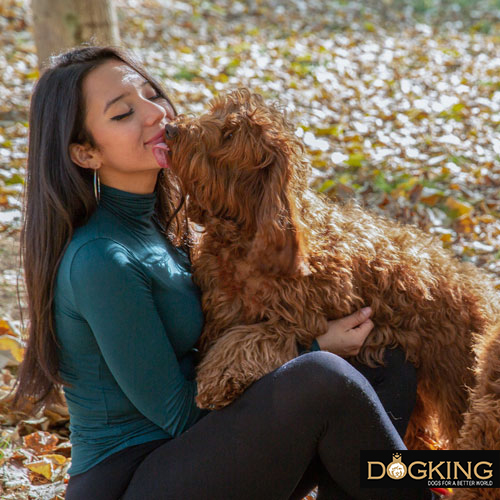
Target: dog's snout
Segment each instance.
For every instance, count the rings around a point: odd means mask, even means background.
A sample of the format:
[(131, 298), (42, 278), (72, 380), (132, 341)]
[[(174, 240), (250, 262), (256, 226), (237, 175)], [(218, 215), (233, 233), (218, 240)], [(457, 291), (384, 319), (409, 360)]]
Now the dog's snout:
[(178, 134), (178, 130), (177, 126), (170, 124), (166, 124), (165, 129), (166, 140), (171, 140), (175, 138), (177, 135)]

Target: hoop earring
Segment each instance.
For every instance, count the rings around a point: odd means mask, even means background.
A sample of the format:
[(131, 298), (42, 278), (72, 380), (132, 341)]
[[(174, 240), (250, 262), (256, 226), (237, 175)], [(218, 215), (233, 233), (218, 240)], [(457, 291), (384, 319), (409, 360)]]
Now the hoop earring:
[(96, 201), (97, 204), (99, 204), (100, 198), (100, 180), (99, 175), (97, 169), (95, 169), (94, 172), (94, 194)]

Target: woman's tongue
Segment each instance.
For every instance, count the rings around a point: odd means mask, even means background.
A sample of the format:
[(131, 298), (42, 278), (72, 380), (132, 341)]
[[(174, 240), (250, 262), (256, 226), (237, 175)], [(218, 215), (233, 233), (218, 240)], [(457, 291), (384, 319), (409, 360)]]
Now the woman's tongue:
[(152, 151), (159, 166), (163, 168), (168, 168), (169, 166), (168, 159), (168, 155), (169, 147), (164, 143), (160, 143), (152, 145)]

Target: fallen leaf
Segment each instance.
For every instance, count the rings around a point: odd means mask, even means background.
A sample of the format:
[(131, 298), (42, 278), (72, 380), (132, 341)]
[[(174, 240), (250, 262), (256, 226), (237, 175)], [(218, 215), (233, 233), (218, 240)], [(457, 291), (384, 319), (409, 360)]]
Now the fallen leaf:
[(6, 366), (10, 364), (16, 365), (20, 363), (24, 356), (24, 348), (20, 340), (10, 335), (2, 335), (0, 338), (0, 369), (2, 369)]
[(39, 454), (48, 452), (54, 450), (59, 440), (55, 435), (48, 432), (38, 431), (27, 435), (23, 437), (23, 443), (25, 447), (30, 449)]
[(465, 215), (471, 213), (473, 210), (473, 206), (466, 202), (460, 201), (455, 199), (449, 196), (446, 200), (445, 205), (449, 208), (459, 216)]
[(53, 473), (53, 465), (51, 461), (43, 459), (45, 460), (40, 460), (35, 462), (24, 464), (26, 468), (34, 472), (43, 476), (47, 479), (51, 480)]

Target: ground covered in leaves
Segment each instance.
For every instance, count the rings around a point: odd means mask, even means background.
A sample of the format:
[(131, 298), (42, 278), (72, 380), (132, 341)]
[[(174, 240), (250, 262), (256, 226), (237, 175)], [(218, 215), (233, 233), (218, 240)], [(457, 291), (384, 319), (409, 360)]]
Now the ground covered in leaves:
[[(429, 231), (460, 258), (469, 260), (493, 273), (500, 284), (500, 2), (496, 0), (387, 0), (362, 2), (253, 0), (246, 2), (223, 0), (116, 0), (123, 45), (133, 50), (165, 85), (180, 112), (203, 112), (211, 97), (234, 87), (247, 86), (280, 103), (306, 145), (314, 169), (313, 186), (338, 201), (354, 198), (370, 208), (398, 220), (413, 223)], [(37, 415), (21, 415), (8, 409), (8, 394), (15, 381), (16, 367), (22, 357), (23, 295), (18, 249), (22, 194), (27, 148), (29, 94), (38, 75), (36, 53), (32, 33), (32, 20), (27, 0), (8, 0), (0, 4), (0, 359), (1, 371), (0, 384), (0, 420), (0, 494), (2, 499), (61, 499), (70, 455), (66, 408), (54, 405)]]

